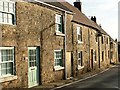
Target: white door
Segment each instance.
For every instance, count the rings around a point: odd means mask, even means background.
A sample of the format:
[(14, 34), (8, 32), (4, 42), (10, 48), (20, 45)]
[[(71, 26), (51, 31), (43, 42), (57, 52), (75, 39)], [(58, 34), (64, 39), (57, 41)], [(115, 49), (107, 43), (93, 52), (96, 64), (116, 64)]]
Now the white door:
[(31, 87), (37, 86), (39, 84), (39, 80), (38, 75), (39, 77), (38, 73), (39, 59), (39, 51), (37, 47), (29, 47), (28, 50), (28, 85), (29, 89)]
[(66, 57), (67, 69), (67, 77), (68, 79), (71, 78), (71, 52), (66, 52)]

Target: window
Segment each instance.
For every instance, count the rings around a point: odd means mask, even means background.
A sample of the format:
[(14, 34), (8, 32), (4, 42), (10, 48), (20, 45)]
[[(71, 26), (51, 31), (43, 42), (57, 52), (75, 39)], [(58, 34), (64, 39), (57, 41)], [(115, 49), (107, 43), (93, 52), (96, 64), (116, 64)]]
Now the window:
[(78, 53), (78, 65), (83, 66), (83, 60), (82, 55), (82, 51), (81, 51), (79, 52)]
[(77, 27), (77, 34), (78, 42), (82, 42), (82, 28), (81, 27)]
[(104, 41), (103, 40), (103, 35), (101, 38), (102, 45)]
[(34, 49), (29, 49), (29, 67), (33, 67), (36, 66), (36, 48)]
[(111, 49), (113, 48), (113, 43), (112, 41), (110, 45)]
[(96, 51), (94, 51), (94, 61), (97, 61), (96, 55)]
[(102, 51), (102, 61), (104, 61), (104, 51)]
[(54, 53), (54, 64), (55, 68), (56, 66), (59, 67), (63, 67), (62, 56), (62, 50), (55, 50)]
[(108, 44), (108, 36), (106, 39), (106, 43)]
[(95, 34), (95, 39), (97, 43), (98, 41), (98, 36), (99, 35)]
[(110, 51), (108, 51), (108, 58), (110, 58)]
[(111, 51), (110, 54), (110, 59), (113, 59), (113, 51)]
[(59, 32), (63, 33), (63, 19), (62, 15), (56, 15), (56, 31)]
[(2, 0), (4, 1), (1, 0), (0, 3), (0, 23), (7, 24), (14, 24), (15, 22), (15, 2), (7, 0), (7, 1)]
[(12, 47), (0, 47), (0, 76), (13, 75), (14, 75), (14, 48)]

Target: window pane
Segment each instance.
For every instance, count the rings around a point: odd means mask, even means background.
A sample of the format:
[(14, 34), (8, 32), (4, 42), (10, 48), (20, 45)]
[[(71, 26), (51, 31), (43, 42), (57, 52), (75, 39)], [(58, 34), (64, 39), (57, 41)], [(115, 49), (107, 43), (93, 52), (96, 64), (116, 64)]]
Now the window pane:
[(12, 14), (8, 14), (8, 23), (12, 24)]
[(6, 69), (2, 69), (1, 71), (1, 75), (6, 75), (7, 73)]
[(13, 3), (9, 3), (9, 12), (14, 13), (14, 4)]
[(0, 11), (3, 11), (3, 1), (0, 1)]
[(4, 11), (8, 12), (8, 2), (4, 2)]
[(0, 11), (0, 22), (2, 22), (2, 13)]
[(56, 15), (56, 23), (60, 24), (60, 15)]
[(59, 31), (62, 32), (62, 26), (63, 25), (59, 24)]
[(7, 63), (7, 74), (11, 74), (12, 76), (13, 70), (13, 66), (12, 68), (13, 64), (12, 62), (9, 63)]
[(5, 13), (3, 13), (3, 22), (6, 23), (7, 23), (7, 14)]
[(1, 65), (2, 69), (6, 69), (7, 64), (6, 63), (2, 63)]

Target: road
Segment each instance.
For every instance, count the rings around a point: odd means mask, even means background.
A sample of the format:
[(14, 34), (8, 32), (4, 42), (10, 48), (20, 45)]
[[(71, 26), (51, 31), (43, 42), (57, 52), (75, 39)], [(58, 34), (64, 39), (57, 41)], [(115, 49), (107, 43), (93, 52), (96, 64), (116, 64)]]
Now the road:
[(108, 70), (93, 77), (79, 82), (72, 84), (61, 88), (57, 87), (59, 88), (55, 90), (108, 90), (106, 89), (111, 90), (120, 90), (120, 82), (119, 84), (120, 78), (120, 65), (117, 66), (112, 68)]

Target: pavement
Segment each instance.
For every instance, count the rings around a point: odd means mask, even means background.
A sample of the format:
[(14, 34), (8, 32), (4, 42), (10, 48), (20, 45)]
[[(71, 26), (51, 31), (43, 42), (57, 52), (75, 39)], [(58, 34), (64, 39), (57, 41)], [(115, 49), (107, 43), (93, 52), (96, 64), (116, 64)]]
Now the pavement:
[(86, 73), (81, 75), (80, 77), (72, 78), (68, 80), (60, 80), (55, 82), (47, 83), (49, 84), (40, 85), (33, 88), (39, 89), (38, 88), (40, 89), (38, 90), (55, 90), (57, 88), (61, 88), (75, 83), (88, 79), (95, 76), (108, 70), (113, 67), (116, 67), (116, 65), (110, 65), (109, 67), (104, 70), (102, 69), (96, 70), (98, 71), (92, 70), (94, 71), (88, 72)]

